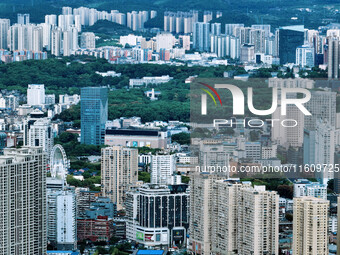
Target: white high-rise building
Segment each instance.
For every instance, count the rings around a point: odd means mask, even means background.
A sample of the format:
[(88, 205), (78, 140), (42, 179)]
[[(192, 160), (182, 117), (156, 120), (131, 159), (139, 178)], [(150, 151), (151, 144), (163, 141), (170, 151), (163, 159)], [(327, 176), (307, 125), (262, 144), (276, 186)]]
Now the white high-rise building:
[(33, 45), (32, 50), (36, 52), (42, 51), (43, 49), (43, 28), (39, 26), (38, 26), (33, 29)]
[(171, 180), (176, 171), (176, 161), (174, 155), (160, 155), (154, 156), (154, 154), (151, 158), (151, 183), (154, 184), (169, 184), (173, 181)]
[(78, 32), (81, 32), (81, 19), (80, 15), (74, 15), (74, 25)]
[(61, 41), (62, 33), (60, 29), (53, 29), (51, 32), (51, 54), (55, 56), (60, 56), (61, 52), (61, 45), (62, 39)]
[(63, 44), (62, 42), (63, 48), (63, 56), (69, 56), (71, 55), (72, 41), (72, 32), (69, 30), (63, 32)]
[[(304, 114), (294, 105), (287, 105), (287, 113), (285, 116), (281, 115), (281, 106), (280, 104), (272, 115), (272, 119), (277, 119), (280, 121), (273, 121), (272, 126), (271, 132), (272, 136), (272, 141), (276, 142), (279, 145), (283, 146), (287, 148), (290, 146), (295, 147), (301, 147), (303, 144), (304, 120)], [(284, 127), (281, 123), (284, 119), (288, 119), (295, 120), (297, 124), (295, 127)], [(294, 125), (293, 121), (288, 121), (287, 124), (290, 125)], [(296, 95), (289, 95), (290, 98), (295, 98), (298, 96)]]
[(321, 119), (328, 122), (331, 126), (335, 127), (336, 119), (336, 99), (337, 93), (329, 91), (311, 91), (311, 99), (304, 105), (309, 110), (312, 115), (310, 116), (305, 116), (305, 129), (311, 130), (315, 130), (317, 126), (317, 122)]
[(57, 15), (53, 14), (49, 15), (45, 15), (45, 23), (56, 26), (57, 24)]
[(24, 14), (18, 13), (17, 16), (17, 24), (20, 24), (25, 25), (30, 24), (30, 14)]
[(8, 19), (0, 19), (0, 49), (7, 49), (8, 47), (8, 39), (7, 41), (8, 36), (8, 32), (10, 25), (10, 20)]
[[(281, 98), (278, 101), (278, 107), (272, 115), (272, 119), (277, 119), (280, 121), (274, 121), (271, 126), (273, 126), (271, 130), (272, 140), (278, 144), (287, 148), (291, 146), (294, 147), (300, 147), (303, 145), (303, 141), (305, 124), (305, 115), (294, 105), (287, 105), (287, 113), (285, 116), (281, 115)], [(268, 88), (277, 88), (279, 96), (281, 88), (299, 88), (314, 89), (314, 82), (313, 80), (298, 78), (294, 79), (290, 79), (270, 78), (268, 82)], [(285, 119), (289, 119), (296, 120), (297, 124), (295, 127), (285, 127), (279, 123)], [(298, 94), (294, 93), (289, 93), (286, 97), (292, 98), (296, 98)], [(288, 126), (294, 124), (290, 121), (291, 122), (287, 122)]]
[(170, 33), (161, 33), (156, 36), (156, 41), (157, 47), (156, 51), (159, 52), (160, 52), (160, 49), (172, 49), (175, 43), (175, 37)]
[(151, 10), (150, 15), (150, 19), (152, 19), (156, 17), (157, 15), (157, 11), (153, 10)]
[(45, 103), (45, 89), (44, 84), (30, 84), (28, 85), (27, 94), (27, 104), (31, 106), (35, 106), (44, 105)]
[(46, 215), (46, 155), (41, 148), (35, 147), (24, 147), (20, 149), (4, 149), (4, 156), (0, 156), (0, 207), (1, 211), (0, 216), (0, 255), (19, 254), (28, 254), (45, 255), (47, 246), (46, 231), (46, 226), (47, 222)]
[(56, 217), (57, 215), (56, 224), (56, 235), (57, 249), (62, 250), (67, 249), (72, 250), (76, 249), (77, 245), (76, 228), (76, 197), (74, 191), (68, 192), (64, 191), (64, 192), (56, 197), (56, 212), (57, 210)]
[(241, 48), (240, 40), (239, 38), (232, 36), (230, 38), (229, 48), (230, 46), (230, 57), (233, 59), (239, 58), (240, 56), (240, 46)]
[(42, 28), (42, 46), (49, 50), (51, 49), (51, 33), (52, 25), (47, 23), (42, 23), (38, 25)]
[(64, 15), (68, 15), (72, 14), (72, 7), (68, 7), (64, 6), (63, 8), (62, 6), (62, 14)]
[(235, 34), (234, 35), (235, 28), (242, 27), (244, 27), (244, 24), (225, 24), (225, 34), (228, 35), (234, 36)]
[(34, 147), (38, 146), (43, 148), (43, 151), (49, 155), (53, 147), (54, 143), (54, 139), (51, 121), (49, 118), (43, 117), (43, 112), (33, 112), (24, 122), (24, 146), (30, 146)]
[(76, 196), (73, 190), (57, 190), (47, 189), (47, 214), (48, 218), (47, 227), (47, 237), (49, 242), (56, 246), (58, 250), (72, 250), (76, 249), (77, 240), (76, 233)]
[(312, 165), (312, 164), (316, 166), (321, 164), (321, 167), (324, 163), (329, 166), (327, 167), (322, 167), (322, 171), (316, 171), (315, 173), (317, 178), (319, 178), (322, 183), (327, 183), (328, 179), (334, 178), (334, 171), (330, 168), (328, 172), (328, 167), (329, 167), (334, 164), (335, 142), (336, 139), (334, 126), (330, 126), (328, 122), (323, 122), (319, 120), (315, 130), (304, 130), (304, 141), (303, 145), (304, 151), (304, 164)]
[(314, 67), (314, 61), (315, 63), (314, 56), (314, 48), (308, 45), (304, 45), (296, 48), (296, 64), (302, 67)]
[(310, 255), (318, 254), (319, 255), (328, 255), (328, 217), (329, 201), (323, 199), (311, 197), (301, 197), (299, 198), (294, 198), (294, 206), (293, 210), (294, 214), (293, 221), (293, 254)]
[(63, 31), (65, 31), (69, 29), (74, 23), (74, 19), (73, 15), (59, 15), (58, 18), (58, 27)]
[(134, 148), (128, 148), (120, 146), (114, 146), (110, 147), (102, 148), (101, 172), (102, 170), (102, 190), (103, 196), (109, 197), (113, 203), (117, 203), (117, 210), (123, 209), (126, 193), (131, 186), (135, 185), (138, 179), (138, 150)]
[[(26, 25), (18, 24), (13, 24), (15, 25), (11, 26), (8, 32), (8, 42), (9, 48), (11, 51), (22, 50), (33, 50), (34, 41), (33, 32), (37, 27), (36, 25), (30, 24)], [(37, 37), (38, 39), (41, 37)]]
[(81, 43), (80, 47), (82, 48), (89, 49), (94, 49), (95, 47), (95, 34), (91, 32), (85, 32), (81, 34), (81, 40), (80, 38)]

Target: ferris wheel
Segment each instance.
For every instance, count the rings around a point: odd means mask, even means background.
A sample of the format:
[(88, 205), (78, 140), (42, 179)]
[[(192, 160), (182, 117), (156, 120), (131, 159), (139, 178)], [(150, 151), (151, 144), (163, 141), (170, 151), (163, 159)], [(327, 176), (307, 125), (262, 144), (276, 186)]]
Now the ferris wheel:
[(52, 178), (61, 179), (65, 181), (66, 181), (66, 178), (70, 164), (69, 160), (68, 160), (64, 149), (61, 145), (57, 144), (52, 148), (52, 149), (50, 157), (50, 168), (51, 176)]

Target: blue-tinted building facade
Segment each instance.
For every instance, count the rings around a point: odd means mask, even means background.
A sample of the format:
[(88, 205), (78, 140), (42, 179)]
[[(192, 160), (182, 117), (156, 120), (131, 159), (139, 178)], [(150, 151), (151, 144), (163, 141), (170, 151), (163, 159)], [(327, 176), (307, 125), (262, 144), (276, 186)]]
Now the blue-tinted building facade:
[(296, 59), (296, 48), (304, 44), (304, 28), (303, 24), (298, 26), (292, 26), (280, 27), (279, 32), (279, 52), (280, 64), (293, 63), (295, 63)]
[(108, 89), (104, 87), (86, 87), (81, 89), (81, 143), (86, 144), (99, 145), (104, 143), (105, 124), (108, 119)]

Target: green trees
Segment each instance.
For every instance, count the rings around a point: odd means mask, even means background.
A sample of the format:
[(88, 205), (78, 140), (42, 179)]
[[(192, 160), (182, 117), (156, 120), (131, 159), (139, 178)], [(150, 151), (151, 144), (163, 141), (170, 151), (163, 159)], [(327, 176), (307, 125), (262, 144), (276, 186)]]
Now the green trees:
[(146, 172), (138, 172), (138, 180), (142, 181), (146, 183), (150, 183), (150, 173)]
[(182, 145), (185, 144), (189, 145), (190, 143), (190, 134), (188, 133), (183, 132), (181, 133), (175, 134), (171, 136), (171, 138), (172, 142), (176, 142)]

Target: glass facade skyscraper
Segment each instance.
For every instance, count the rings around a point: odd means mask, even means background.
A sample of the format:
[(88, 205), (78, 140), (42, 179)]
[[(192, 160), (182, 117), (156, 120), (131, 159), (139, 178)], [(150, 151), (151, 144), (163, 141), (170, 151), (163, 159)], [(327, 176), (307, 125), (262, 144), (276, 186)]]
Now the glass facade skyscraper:
[(303, 45), (304, 43), (304, 27), (303, 25), (300, 25), (296, 26), (292, 26), (280, 27), (279, 32), (279, 52), (280, 64), (293, 63), (295, 63), (296, 59), (296, 48)]
[(108, 89), (105, 87), (86, 87), (81, 89), (81, 143), (86, 144), (98, 145), (103, 144), (104, 140), (105, 128), (105, 124), (108, 119)]

